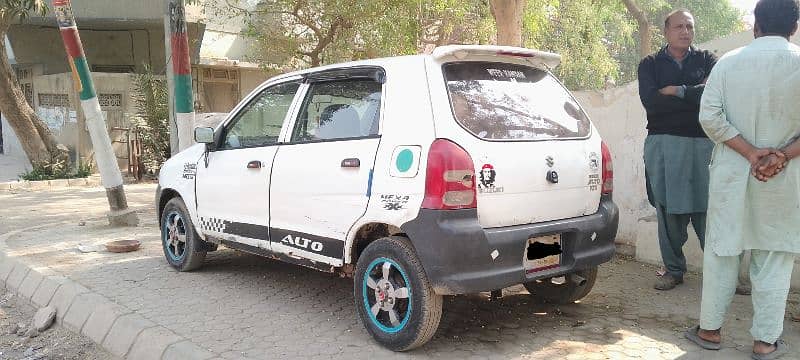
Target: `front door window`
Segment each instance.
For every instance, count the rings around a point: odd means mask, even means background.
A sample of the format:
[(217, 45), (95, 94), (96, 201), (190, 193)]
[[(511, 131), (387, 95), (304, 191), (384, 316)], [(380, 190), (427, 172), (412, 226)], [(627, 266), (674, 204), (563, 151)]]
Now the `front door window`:
[(299, 87), (299, 83), (294, 82), (275, 86), (267, 89), (257, 98), (246, 106), (228, 128), (221, 149), (235, 149), (266, 146), (276, 144), (285, 118), (295, 94)]

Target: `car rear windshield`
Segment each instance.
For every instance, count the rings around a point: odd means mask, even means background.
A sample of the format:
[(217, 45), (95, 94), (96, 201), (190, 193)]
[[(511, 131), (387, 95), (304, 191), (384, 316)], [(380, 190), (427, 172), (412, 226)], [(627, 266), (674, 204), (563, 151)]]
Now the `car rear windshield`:
[(465, 62), (445, 64), (443, 68), (454, 117), (463, 127), (479, 138), (490, 140), (543, 140), (588, 137), (590, 130), (590, 123), (588, 117), (568, 91), (548, 72), (532, 67), (514, 64), (490, 62)]

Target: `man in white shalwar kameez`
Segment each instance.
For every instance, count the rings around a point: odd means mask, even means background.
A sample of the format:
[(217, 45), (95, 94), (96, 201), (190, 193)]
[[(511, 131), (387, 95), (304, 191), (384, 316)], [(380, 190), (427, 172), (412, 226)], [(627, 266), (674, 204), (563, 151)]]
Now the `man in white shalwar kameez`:
[(708, 136), (715, 144), (710, 167), (710, 181), (700, 325), (686, 332), (687, 338), (707, 349), (720, 349), (721, 329), (736, 287), (741, 253), (751, 249), (750, 275), (754, 313), (751, 331), (754, 341), (752, 358), (757, 359), (774, 359), (787, 352), (786, 345), (780, 339), (795, 256), (800, 252), (800, 160), (796, 160), (800, 153), (800, 48), (787, 40), (797, 31), (800, 12), (798, 0), (760, 0), (755, 9), (755, 40), (748, 46), (732, 51), (721, 58), (711, 73), (702, 99), (699, 120)]

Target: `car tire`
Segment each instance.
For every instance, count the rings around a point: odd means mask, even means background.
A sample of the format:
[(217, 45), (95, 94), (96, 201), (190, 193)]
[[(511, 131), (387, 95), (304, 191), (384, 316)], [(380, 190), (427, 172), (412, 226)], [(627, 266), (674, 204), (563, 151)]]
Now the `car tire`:
[[(565, 282), (562, 284), (555, 284), (549, 278), (529, 282), (524, 284), (524, 286), (532, 296), (550, 303), (559, 304), (563, 304), (572, 303), (585, 297), (592, 289), (596, 281), (598, 270), (596, 266), (591, 268), (577, 271), (577, 272), (565, 275)], [(579, 276), (586, 280), (581, 284), (574, 281), (575, 275)]]
[(379, 239), (368, 245), (358, 260), (354, 280), (354, 295), (357, 311), (363, 324), (372, 337), (383, 346), (394, 351), (406, 351), (422, 346), (432, 338), (438, 327), (442, 313), (442, 296), (435, 293), (410, 241), (403, 237), (393, 236)]
[(199, 237), (193, 225), (192, 221), (184, 203), (181, 198), (176, 197), (172, 199), (167, 203), (162, 212), (161, 225), (161, 231), (162, 247), (168, 263), (180, 272), (195, 270), (202, 265), (206, 255), (205, 244)]

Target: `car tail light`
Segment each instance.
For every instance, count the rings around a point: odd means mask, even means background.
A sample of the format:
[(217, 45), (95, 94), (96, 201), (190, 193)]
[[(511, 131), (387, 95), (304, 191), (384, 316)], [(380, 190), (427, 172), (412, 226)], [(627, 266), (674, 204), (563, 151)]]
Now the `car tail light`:
[(428, 209), (464, 209), (477, 207), (476, 195), (475, 172), (473, 162), (469, 154), (457, 144), (445, 139), (437, 139), (432, 143), (428, 155), (426, 178), (425, 197), (421, 207)]
[(611, 152), (605, 142), (601, 142), (602, 162), (602, 188), (601, 193), (605, 195), (606, 194), (611, 194), (613, 191), (613, 168)]

